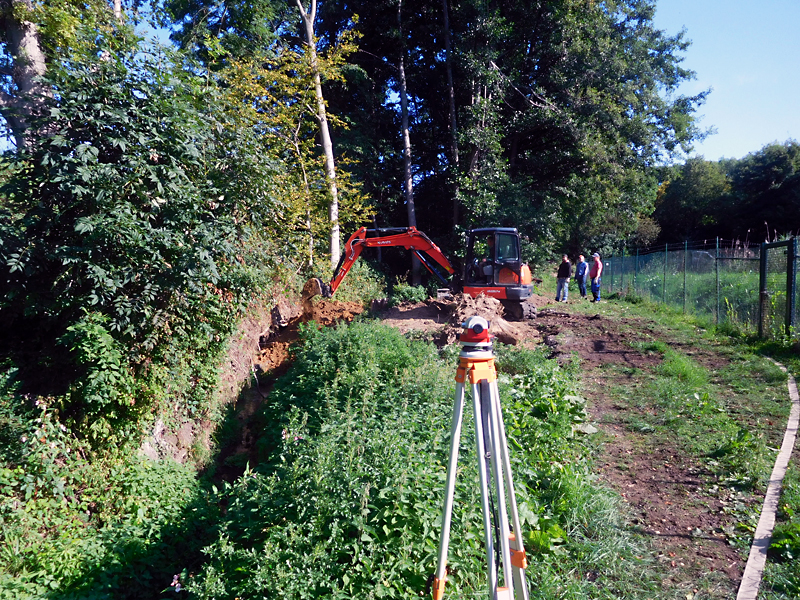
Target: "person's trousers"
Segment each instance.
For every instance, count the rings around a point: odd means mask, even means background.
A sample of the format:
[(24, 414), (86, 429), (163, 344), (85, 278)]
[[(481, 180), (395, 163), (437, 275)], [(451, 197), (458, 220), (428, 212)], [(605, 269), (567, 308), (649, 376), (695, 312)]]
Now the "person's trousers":
[(566, 302), (568, 295), (568, 290), (569, 278), (557, 278), (557, 283), (556, 300)]
[(591, 285), (591, 292), (595, 301), (599, 301), (601, 293), (601, 278), (597, 277), (592, 280)]
[(585, 277), (579, 277), (581, 278), (576, 278), (576, 280), (580, 294), (582, 298), (585, 298), (587, 294), (586, 284), (586, 280)]

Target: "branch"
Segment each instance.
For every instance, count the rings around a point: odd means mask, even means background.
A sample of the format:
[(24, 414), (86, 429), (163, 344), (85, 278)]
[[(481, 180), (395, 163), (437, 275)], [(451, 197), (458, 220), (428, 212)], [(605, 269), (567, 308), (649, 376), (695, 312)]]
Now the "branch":
[(493, 61), (489, 62), (490, 67), (494, 70), (518, 93), (528, 102), (531, 106), (544, 109), (557, 111), (557, 107), (544, 97), (530, 89), (531, 95), (537, 98), (541, 103), (536, 103), (513, 84), (509, 77), (505, 75)]

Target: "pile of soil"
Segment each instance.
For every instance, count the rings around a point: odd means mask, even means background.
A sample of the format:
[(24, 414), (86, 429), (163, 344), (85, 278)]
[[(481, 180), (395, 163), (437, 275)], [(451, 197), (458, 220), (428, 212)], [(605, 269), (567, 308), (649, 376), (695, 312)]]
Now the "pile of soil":
[(314, 321), (321, 327), (329, 327), (340, 321), (349, 322), (364, 311), (363, 305), (356, 302), (342, 302), (318, 297), (314, 298), (303, 297), (303, 312), (294, 309), (286, 319), (288, 309), (279, 305), (274, 309), (273, 313), (277, 310), (284, 318), (277, 320), (273, 317), (273, 327), (270, 333), (259, 341), (260, 350), (254, 361), (254, 365), (257, 372), (269, 373), (281, 369), (289, 359), (289, 348), (299, 337), (299, 324)]
[[(456, 342), (456, 335), (461, 332), (461, 324), (472, 316), (481, 316), (490, 323), (490, 331), (498, 341), (508, 344), (535, 344), (540, 338), (534, 321), (511, 322), (506, 320), (503, 306), (499, 300), (483, 295), (474, 298), (468, 295), (458, 294), (447, 300), (430, 300), (418, 303), (406, 303), (388, 310), (380, 315), (382, 322), (398, 329), (402, 332), (417, 331), (431, 333), (434, 340), (440, 347)], [(534, 306), (547, 304), (543, 297), (537, 296), (531, 302)]]

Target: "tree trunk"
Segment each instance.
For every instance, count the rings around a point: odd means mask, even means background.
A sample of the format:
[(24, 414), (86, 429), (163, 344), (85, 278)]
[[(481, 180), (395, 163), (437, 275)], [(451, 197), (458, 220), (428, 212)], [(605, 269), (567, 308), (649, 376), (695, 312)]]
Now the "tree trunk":
[(120, 22), (122, 21), (122, 11), (121, 0), (114, 0), (113, 4), (114, 16), (117, 21)]
[[(401, 13), (402, 5), (402, 0), (398, 0), (398, 28), (401, 40), (400, 47), (400, 60), (398, 65), (401, 108), (404, 166), (404, 196), (407, 208), (408, 222), (409, 227), (416, 227), (416, 218), (413, 189), (412, 162), (412, 156), (409, 129), (409, 119), (407, 85), (404, 67), (405, 47), (403, 40), (402, 17)], [(412, 253), (412, 276), (411, 285), (420, 285), (420, 262)]]
[(303, 20), (314, 79), (317, 103), (317, 119), (319, 124), (320, 136), (325, 158), (325, 166), (330, 196), (329, 211), (329, 217), (331, 224), (330, 246), (331, 262), (332, 268), (336, 269), (340, 254), (340, 232), (338, 218), (339, 209), (338, 204), (338, 191), (336, 183), (335, 168), (332, 143), (328, 124), (324, 97), (322, 92), (320, 71), (316, 51), (316, 43), (314, 33), (314, 23), (316, 15), (316, 0), (312, 0), (310, 12), (306, 11), (301, 0), (295, 0)]
[(15, 96), (5, 92), (0, 92), (0, 113), (6, 120), (14, 138), (18, 149), (26, 148), (29, 140), (30, 119), (41, 110), (49, 92), (41, 83), (41, 78), (46, 72), (46, 59), (40, 43), (37, 26), (21, 17), (31, 11), (33, 7), (30, 0), (12, 0), (9, 12), (5, 19), (7, 48), (13, 59), (13, 68), (9, 71), (16, 90)]
[(459, 188), (458, 180), (459, 174), (459, 158), (457, 132), (457, 125), (451, 55), (451, 45), (448, 0), (442, 0), (444, 22), (443, 26), (445, 46), (446, 69), (449, 103), (450, 129), (451, 138), (450, 147), (451, 151), (453, 186), (453, 194), (452, 217), (454, 229), (458, 224), (459, 214), (459, 202), (458, 198)]

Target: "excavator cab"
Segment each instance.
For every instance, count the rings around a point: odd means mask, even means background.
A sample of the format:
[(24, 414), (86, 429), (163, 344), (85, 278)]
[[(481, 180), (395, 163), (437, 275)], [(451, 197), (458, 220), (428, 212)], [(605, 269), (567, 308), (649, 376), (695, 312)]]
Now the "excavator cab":
[(481, 228), (469, 231), (464, 276), (464, 293), (474, 297), (482, 293), (499, 299), (520, 302), (530, 297), (533, 291), (531, 271), (521, 258), (519, 233), (516, 228)]

